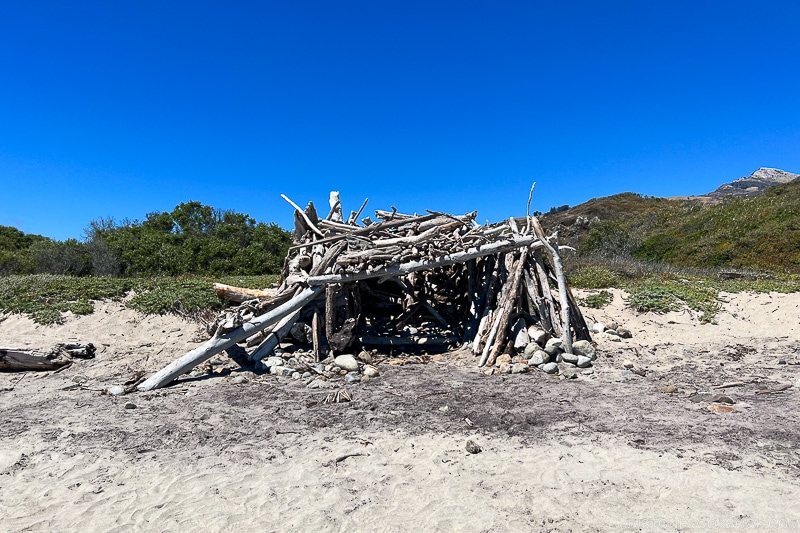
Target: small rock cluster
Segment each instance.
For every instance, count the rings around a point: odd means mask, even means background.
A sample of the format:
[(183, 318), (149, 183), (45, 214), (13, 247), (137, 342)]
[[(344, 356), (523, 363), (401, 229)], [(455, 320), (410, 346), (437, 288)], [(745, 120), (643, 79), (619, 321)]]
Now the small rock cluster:
[(498, 357), (493, 368), (487, 370), (488, 374), (501, 373), (509, 373), (514, 374), (523, 373), (535, 368), (549, 374), (559, 374), (568, 378), (577, 377), (577, 369), (588, 375), (594, 373), (590, 367), (597, 356), (595, 348), (589, 341), (581, 340), (573, 343), (573, 353), (566, 353), (563, 349), (563, 341), (559, 338), (553, 338), (544, 329), (534, 325), (527, 328), (518, 327), (514, 342), (516, 355), (506, 353)]
[(257, 363), (256, 370), (268, 372), (269, 374), (286, 377), (296, 380), (306, 380), (307, 387), (313, 389), (331, 387), (333, 382), (343, 378), (346, 384), (351, 384), (365, 382), (380, 376), (380, 372), (373, 364), (373, 355), (366, 351), (361, 351), (357, 356), (350, 354), (342, 354), (335, 357), (329, 357), (320, 362), (315, 362), (311, 353), (297, 352), (291, 353), (276, 349), (271, 357), (265, 358)]
[(604, 323), (602, 322), (596, 322), (590, 328), (593, 333), (600, 336), (599, 338), (604, 338), (615, 342), (619, 342), (623, 339), (627, 339), (632, 338), (632, 334), (630, 330), (624, 327), (619, 325), (615, 322)]

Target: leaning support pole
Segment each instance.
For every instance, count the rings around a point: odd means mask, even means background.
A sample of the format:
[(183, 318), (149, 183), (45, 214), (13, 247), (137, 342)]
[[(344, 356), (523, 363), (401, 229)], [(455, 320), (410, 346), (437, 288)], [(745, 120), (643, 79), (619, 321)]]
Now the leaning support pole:
[[(549, 243), (537, 218), (535, 216), (530, 218), (535, 233), (540, 239), (546, 249), (549, 253), (549, 257), (555, 271), (558, 286), (560, 309), (562, 321), (562, 348), (567, 353), (572, 354), (572, 337), (570, 321), (570, 311), (568, 297), (568, 290), (558, 250)], [(546, 276), (541, 283), (547, 283)]]
[(323, 287), (312, 287), (303, 291), (292, 299), (272, 310), (249, 321), (238, 328), (220, 335), (216, 335), (200, 346), (176, 360), (146, 380), (136, 388), (140, 391), (147, 391), (165, 386), (181, 375), (220, 352), (264, 329), (304, 306), (325, 291)]

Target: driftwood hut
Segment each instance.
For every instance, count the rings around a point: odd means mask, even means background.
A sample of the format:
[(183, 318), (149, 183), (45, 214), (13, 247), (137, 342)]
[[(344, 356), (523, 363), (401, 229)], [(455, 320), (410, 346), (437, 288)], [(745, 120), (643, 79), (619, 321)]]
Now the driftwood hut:
[(436, 351), (466, 347), (475, 354), (477, 366), (492, 365), (499, 355), (519, 349), (522, 332), (535, 331), (561, 339), (564, 352), (571, 353), (574, 340), (592, 340), (563, 274), (557, 244), (545, 236), (536, 217), (488, 225), (477, 224), (476, 213), (457, 215), (431, 211), (419, 216), (379, 210), (371, 217), (358, 220), (367, 202), (345, 219), (337, 193), (331, 193), (329, 213), (321, 218), (312, 202), (304, 210), (284, 196), (295, 210), (294, 244), (288, 252), (277, 292), (271, 295), (221, 286), (218, 291), (243, 302), (223, 312), (213, 324), (211, 339), (138, 385), (139, 391), (161, 387), (214, 355), (240, 342), (251, 348), (248, 357), (253, 363), (268, 357), (286, 336), (306, 344), (314, 360), (360, 349), (373, 348), (383, 351)]

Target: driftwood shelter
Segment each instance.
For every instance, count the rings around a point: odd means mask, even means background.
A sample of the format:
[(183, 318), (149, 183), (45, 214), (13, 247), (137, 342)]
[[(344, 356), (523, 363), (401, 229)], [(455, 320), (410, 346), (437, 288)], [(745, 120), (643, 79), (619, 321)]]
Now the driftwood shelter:
[(312, 202), (304, 210), (284, 196), (295, 209), (294, 244), (287, 255), (277, 293), (269, 294), (220, 286), (217, 291), (243, 303), (222, 313), (215, 322), (211, 339), (142, 382), (137, 389), (145, 391), (163, 386), (218, 353), (242, 342), (254, 348), (247, 356), (254, 364), (270, 355), (285, 336), (308, 345), (308, 356), (314, 361), (364, 348), (376, 348), (382, 351), (438, 351), (460, 347), (473, 350), (477, 366), (492, 365), (500, 355), (522, 349), (532, 336), (561, 338), (561, 350), (571, 355), (573, 341), (591, 341), (589, 331), (564, 277), (557, 246), (544, 233), (536, 217), (489, 225), (478, 225), (475, 212), (459, 216), (430, 211), (423, 215), (400, 214), (396, 210), (375, 212), (375, 217), (358, 220), (366, 204), (345, 219), (338, 194), (332, 191), (328, 216), (321, 217)]

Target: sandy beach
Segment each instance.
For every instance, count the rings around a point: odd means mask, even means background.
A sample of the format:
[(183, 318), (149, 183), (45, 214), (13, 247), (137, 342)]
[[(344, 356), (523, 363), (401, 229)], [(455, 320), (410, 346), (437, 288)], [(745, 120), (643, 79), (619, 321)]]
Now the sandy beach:
[[(638, 315), (624, 307), (624, 293), (613, 289), (614, 301), (601, 310), (583, 309), (587, 319), (621, 323), (633, 332), (633, 338), (617, 341), (598, 335), (594, 373), (567, 380), (539, 372), (486, 376), (471, 355), (457, 351), (423, 364), (379, 365), (380, 378), (348, 387), (353, 402), (324, 403), (329, 390), (309, 390), (302, 381), (244, 371), (223, 354), (210, 375), (181, 379), (166, 389), (116, 396), (103, 393), (111, 385), (122, 385), (139, 371), (153, 373), (204, 340), (202, 327), (173, 316), (142, 316), (118, 302), (99, 302), (93, 315), (68, 317), (62, 326), (40, 326), (17, 314), (0, 319), (0, 347), (46, 349), (61, 341), (92, 342), (98, 349), (95, 359), (78, 361), (60, 372), (0, 373), (0, 522), (4, 531), (582, 531), (800, 531), (800, 415), (800, 294), (727, 294), (716, 324), (702, 324), (689, 312)], [(472, 455), (464, 448), (470, 439), (483, 450)], [(730, 405), (712, 401), (713, 394), (728, 396)], [(713, 412), (713, 405), (731, 406), (732, 412)]]

